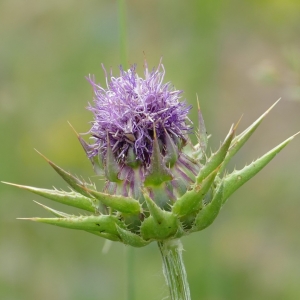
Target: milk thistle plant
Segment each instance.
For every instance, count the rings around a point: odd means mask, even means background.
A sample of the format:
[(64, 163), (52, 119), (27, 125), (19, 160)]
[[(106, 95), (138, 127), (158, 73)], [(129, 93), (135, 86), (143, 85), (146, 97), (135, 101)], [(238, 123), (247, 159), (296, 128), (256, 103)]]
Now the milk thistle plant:
[[(291, 137), (255, 161), (241, 169), (229, 173), (225, 169), (229, 161), (242, 147), (276, 103), (240, 134), (236, 135), (237, 125), (232, 125), (226, 137), (216, 152), (208, 154), (206, 150), (208, 141), (206, 130), (199, 104), (198, 109), (199, 128), (195, 129), (187, 116), (192, 107), (180, 101), (182, 91), (175, 89), (170, 83), (163, 83), (165, 72), (163, 64), (159, 63), (158, 67), (150, 71), (145, 61), (144, 77), (138, 77), (135, 64), (128, 71), (120, 67), (120, 77), (108, 76), (104, 68), (106, 79), (106, 87), (99, 86), (91, 75), (88, 79), (94, 91), (94, 103), (87, 108), (95, 115), (89, 133), (91, 142), (86, 142), (81, 134), (76, 134), (97, 175), (106, 179), (103, 191), (98, 191), (93, 183), (84, 181), (70, 174), (46, 158), (51, 167), (68, 183), (72, 191), (50, 190), (20, 185), (16, 186), (63, 204), (79, 208), (90, 213), (77, 216), (58, 211), (42, 205), (56, 217), (52, 218), (29, 218), (29, 220), (72, 229), (82, 230), (112, 241), (120, 242), (133, 247), (143, 247), (153, 242), (157, 242), (163, 261), (163, 272), (170, 291), (171, 299), (190, 299), (190, 295), (186, 272), (183, 263), (181, 237), (203, 230), (212, 223), (231, 194), (256, 174), (274, 158), (295, 136)], [(193, 145), (189, 137), (193, 131), (197, 137), (197, 144)]]

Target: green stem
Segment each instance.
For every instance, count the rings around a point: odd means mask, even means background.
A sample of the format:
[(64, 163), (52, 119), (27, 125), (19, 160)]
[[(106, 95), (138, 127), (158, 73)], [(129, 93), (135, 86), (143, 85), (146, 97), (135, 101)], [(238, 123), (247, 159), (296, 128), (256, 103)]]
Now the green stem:
[(134, 300), (135, 298), (135, 287), (134, 264), (134, 248), (130, 246), (126, 246), (126, 250), (125, 248), (127, 259), (127, 299), (130, 300)]
[(172, 300), (191, 300), (189, 287), (187, 279), (187, 275), (185, 269), (183, 261), (182, 252), (183, 249), (181, 241), (179, 239), (173, 240), (158, 242), (158, 245), (162, 256), (163, 264), (163, 272), (168, 286), (170, 291), (170, 295)]

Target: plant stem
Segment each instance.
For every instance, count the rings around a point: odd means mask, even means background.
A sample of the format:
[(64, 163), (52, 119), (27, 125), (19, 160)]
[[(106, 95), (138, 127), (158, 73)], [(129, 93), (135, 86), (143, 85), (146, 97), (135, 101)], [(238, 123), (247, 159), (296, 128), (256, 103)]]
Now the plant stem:
[(180, 239), (175, 239), (177, 240), (173, 240), (158, 242), (158, 245), (162, 256), (163, 264), (163, 272), (168, 286), (170, 291), (170, 295), (172, 300), (191, 300), (189, 287), (186, 273), (182, 255), (183, 248)]
[(130, 246), (126, 246), (125, 251), (126, 251), (127, 261), (127, 299), (130, 300), (134, 300), (135, 298), (135, 279), (134, 260), (134, 248)]

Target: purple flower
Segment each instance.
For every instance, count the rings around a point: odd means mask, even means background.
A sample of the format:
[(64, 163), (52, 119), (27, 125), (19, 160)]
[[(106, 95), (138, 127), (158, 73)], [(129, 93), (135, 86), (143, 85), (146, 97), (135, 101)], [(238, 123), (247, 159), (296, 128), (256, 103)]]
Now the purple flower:
[(120, 76), (108, 78), (105, 68), (106, 82), (107, 87), (105, 88), (95, 83), (94, 77), (87, 78), (94, 88), (94, 106), (91, 105), (87, 108), (94, 113), (94, 120), (92, 123), (92, 127), (89, 132), (92, 136), (93, 142), (88, 154), (90, 158), (100, 154), (101, 159), (104, 159), (107, 151), (107, 147), (110, 146), (117, 161), (121, 163), (125, 161), (130, 148), (132, 148), (136, 159), (145, 167), (149, 166), (153, 147), (154, 128), (158, 139), (161, 145), (165, 145), (166, 141), (166, 134), (172, 137), (175, 144), (178, 148), (182, 145), (191, 129), (187, 115), (191, 107), (179, 101), (182, 91), (174, 89), (170, 82), (163, 83), (165, 72), (164, 65), (160, 62), (157, 68), (149, 72), (147, 64), (145, 62), (143, 79), (136, 72), (136, 65), (133, 65), (127, 72), (120, 66)]
[[(89, 144), (77, 133), (77, 137), (91, 161), (96, 174), (105, 178), (105, 184), (101, 193), (92, 182), (88, 183), (64, 170), (46, 158), (47, 161), (71, 188), (70, 192), (42, 189), (27, 186), (15, 185), (60, 203), (82, 209), (92, 214), (75, 216), (43, 206), (58, 218), (31, 218), (31, 220), (74, 229), (83, 230), (102, 237), (136, 247), (142, 247), (154, 241), (158, 242), (163, 254), (167, 248), (161, 246), (172, 240), (206, 228), (214, 221), (222, 206), (231, 195), (235, 191), (255, 175), (275, 157), (296, 135), (289, 138), (255, 161), (241, 169), (228, 173), (225, 168), (230, 160), (242, 147), (275, 104), (239, 135), (235, 136), (236, 126), (232, 126), (224, 141), (216, 152), (207, 157), (206, 151), (208, 139), (201, 111), (198, 104), (198, 118), (199, 126), (196, 136), (199, 142), (193, 146), (187, 135), (192, 128), (187, 124), (190, 107), (179, 101), (181, 91), (175, 90), (170, 83), (163, 83), (164, 69), (162, 63), (150, 72), (145, 64), (145, 78), (140, 78), (136, 73), (136, 67), (132, 66), (128, 71), (121, 70), (120, 77), (116, 78), (106, 76), (107, 88), (103, 88), (95, 83), (94, 79), (88, 78), (95, 91), (95, 105), (88, 108), (95, 114), (90, 132), (94, 143)], [(168, 251), (173, 251), (175, 243), (171, 243)]]

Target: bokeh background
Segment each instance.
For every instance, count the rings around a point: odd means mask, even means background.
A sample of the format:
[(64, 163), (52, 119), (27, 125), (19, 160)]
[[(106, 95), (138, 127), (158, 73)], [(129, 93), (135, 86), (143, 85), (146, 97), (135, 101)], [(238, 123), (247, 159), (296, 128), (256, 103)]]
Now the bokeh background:
[[(230, 166), (239, 168), (261, 155), (300, 129), (300, 2), (296, 0), (268, 0), (188, 1), (154, 0), (149, 1), (127, 0), (128, 63), (137, 63), (139, 72), (143, 72), (142, 64), (145, 55), (150, 67), (157, 65), (162, 56), (166, 71), (166, 80), (171, 80), (176, 88), (184, 90), (184, 98), (193, 105), (198, 94), (208, 130), (212, 150), (216, 149), (231, 125), (244, 114), (240, 127), (240, 132), (253, 121), (281, 96), (281, 100)], [(1, 0), (0, 8), (0, 180), (48, 188), (66, 188), (65, 184), (34, 150), (36, 148), (65, 169), (95, 180), (91, 166), (67, 122), (69, 120), (79, 132), (87, 132), (92, 115), (85, 108), (92, 99), (92, 90), (85, 78), (89, 73), (95, 74), (98, 81), (104, 85), (104, 76), (100, 64), (103, 63), (117, 74), (120, 61), (118, 5), (116, 1), (73, 1)], [(183, 239), (185, 250), (184, 256), (193, 299), (221, 300), (226, 299), (300, 299), (300, 165), (299, 160), (300, 138), (298, 137), (259, 174), (232, 196), (213, 225), (206, 230)], [(33, 199), (60, 210), (73, 210), (9, 186), (0, 185), (0, 299), (9, 300), (56, 299), (61, 300), (126, 299), (126, 248), (120, 244), (113, 244), (107, 255), (102, 253), (104, 241), (86, 233), (17, 220), (16, 217), (49, 216), (47, 212), (32, 202)], [(161, 269), (161, 262), (158, 247), (154, 244), (141, 249), (134, 249), (135, 262), (130, 273), (135, 282), (136, 299), (162, 299), (168, 295)], [(196, 122), (195, 109), (190, 117)]]

